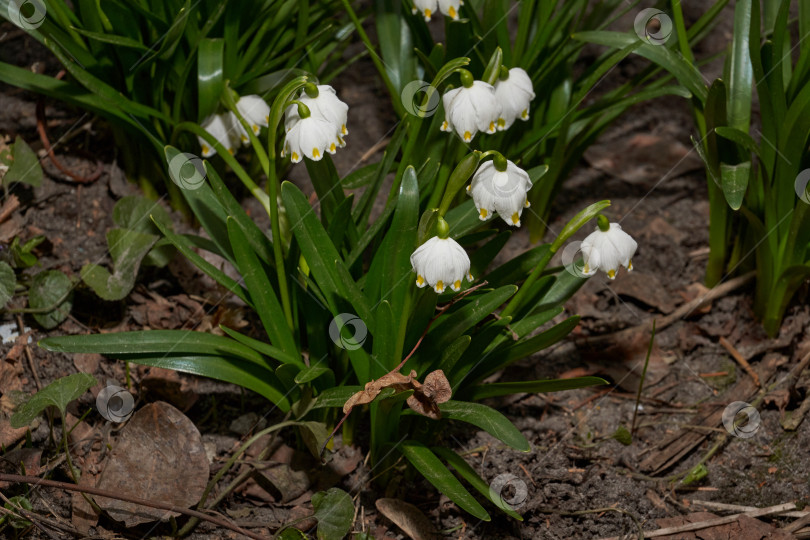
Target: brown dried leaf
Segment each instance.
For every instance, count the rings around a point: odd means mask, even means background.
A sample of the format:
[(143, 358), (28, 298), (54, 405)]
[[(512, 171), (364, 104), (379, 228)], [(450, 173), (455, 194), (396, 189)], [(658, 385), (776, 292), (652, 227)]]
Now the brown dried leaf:
[[(137, 411), (122, 430), (121, 437), (115, 445), (106, 462), (98, 484), (99, 488), (113, 492), (189, 508), (199, 500), (209, 479), (209, 465), (199, 431), (190, 420), (177, 409), (165, 402), (155, 402)], [(146, 522), (168, 519), (173, 513), (157, 509), (143, 507), (129, 502), (101, 497), (97, 497), (95, 501), (115, 519), (124, 522), (128, 528)]]
[[(39, 476), (41, 469), (40, 462), (42, 453), (42, 449), (28, 448), (23, 447), (12, 450), (0, 457), (0, 472), (8, 474), (16, 474), (34, 476)], [(0, 489), (5, 489), (9, 487), (11, 483), (0, 481)]]
[(367, 383), (362, 391), (355, 394), (345, 403), (343, 408), (344, 414), (348, 414), (354, 406), (371, 403), (384, 388), (393, 388), (398, 392), (413, 390), (413, 395), (407, 398), (407, 403), (414, 411), (434, 419), (441, 419), (441, 414), (438, 408), (438, 404), (446, 402), (451, 398), (452, 392), (448, 381), (442, 370), (437, 370), (428, 374), (425, 379), (425, 385), (421, 384), (416, 378), (416, 373), (413, 369), (408, 377), (398, 372), (392, 372), (385, 375), (378, 380)]
[(376, 500), (375, 505), (379, 512), (395, 524), (413, 540), (432, 540), (439, 537), (437, 530), (433, 524), (417, 507), (413, 505), (398, 499), (386, 498)]

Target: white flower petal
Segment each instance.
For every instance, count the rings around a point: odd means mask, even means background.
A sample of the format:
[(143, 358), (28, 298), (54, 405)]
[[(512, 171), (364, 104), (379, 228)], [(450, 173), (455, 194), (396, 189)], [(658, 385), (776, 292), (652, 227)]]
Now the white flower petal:
[[(232, 154), (239, 145), (239, 134), (237, 126), (233, 123), (233, 117), (232, 113), (211, 115), (204, 120), (201, 126)], [(207, 158), (216, 154), (216, 149), (209, 144), (204, 138), (198, 137), (199, 142), (202, 150), (202, 156)]]
[(471, 282), (473, 277), (469, 274), (470, 260), (464, 249), (453, 238), (442, 239), (437, 236), (431, 238), (416, 249), (410, 258), (413, 270), (417, 273), (416, 283), (419, 288), (429, 285), (438, 293), (444, 292), (445, 288), (450, 288), (456, 291), (460, 289), (462, 280), (466, 277)]
[(516, 119), (528, 120), (530, 103), (535, 97), (531, 81), (527, 73), (522, 68), (513, 68), (508, 71), (510, 76), (505, 80), (498, 80), (495, 84), (495, 94), (498, 102), (503, 108), (498, 120), (498, 130), (509, 129)]
[(527, 192), (532, 186), (531, 182), (527, 173), (507, 159), (507, 171), (497, 171), (492, 161), (487, 161), (480, 166), (474, 175), (468, 192), (473, 198), (481, 220), (486, 219), (494, 211), (498, 213), (507, 224), (514, 226), (520, 226), (520, 218), (527, 203)]
[(630, 235), (623, 231), (619, 223), (611, 223), (608, 231), (602, 231), (598, 228), (582, 241), (581, 248), (586, 268), (585, 275), (591, 275), (600, 269), (604, 271), (610, 279), (614, 279), (620, 266), (625, 266), (629, 270), (633, 268), (631, 260), (636, 251), (638, 244)]
[(432, 15), (436, 13), (438, 4), (437, 0), (413, 0), (414, 7), (413, 12), (414, 14), (418, 13), (422, 13), (426, 22), (431, 19)]
[(474, 81), (472, 86), (468, 88), (462, 87), (449, 91), (442, 97), (445, 108), (445, 122), (442, 126), (442, 131), (454, 131), (466, 142), (470, 142), (479, 131), (493, 133), (496, 129), (497, 121), (501, 111), (500, 105), (495, 98), (494, 89), (491, 85), (481, 81)]

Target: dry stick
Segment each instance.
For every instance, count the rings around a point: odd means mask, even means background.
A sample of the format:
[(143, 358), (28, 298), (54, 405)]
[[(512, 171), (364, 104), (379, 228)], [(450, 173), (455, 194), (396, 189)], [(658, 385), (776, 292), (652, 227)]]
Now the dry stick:
[[(30, 521), (51, 538), (55, 537), (41, 526), (38, 522), (46, 523), (56, 529), (64, 531), (79, 536), (78, 531), (70, 528), (58, 522), (32, 512), (12, 503), (1, 491), (0, 497), (6, 504), (6, 508), (0, 506), (0, 511), (8, 514), (21, 516)], [(11, 507), (10, 511), (7, 507)]]
[(16, 318), (20, 337), (25, 340), (24, 347), (24, 352), (34, 378), (35, 385), (38, 391), (41, 389), (41, 384), (36, 367), (35, 363), (33, 360), (32, 355), (27, 343), (27, 337), (24, 337), (25, 333), (23, 319), (21, 315), (17, 313)]
[(759, 377), (748, 362), (730, 342), (726, 338), (721, 336), (719, 340), (720, 345), (722, 345), (737, 363), (741, 365), (741, 366), (752, 379), (757, 387), (762, 387)]
[(0, 473), (0, 481), (5, 481), (13, 483), (28, 483), (28, 484), (80, 492), (124, 501), (144, 506), (175, 512), (205, 520), (256, 540), (266, 540), (266, 537), (247, 531), (224, 520), (197, 511), (158, 501), (153, 501), (109, 491), (87, 486), (81, 486), (63, 482), (41, 479), (37, 477)]
[(806, 525), (810, 524), (810, 511), (806, 515), (787, 525), (783, 529), (787, 532), (794, 533)]
[[(785, 513), (796, 509), (795, 503), (785, 503), (778, 505), (759, 509), (749, 512), (740, 513), (725, 517), (679, 526), (658, 529), (653, 531), (644, 532), (644, 538), (651, 538), (671, 535), (683, 532), (693, 531), (728, 524), (737, 521), (740, 517), (744, 516), (752, 518), (761, 517)], [(599, 540), (621, 540), (621, 537), (615, 537), (603, 538)]]
[[(657, 327), (659, 331), (677, 321), (686, 317), (694, 311), (731, 292), (745, 285), (755, 277), (755, 270), (728, 281), (710, 290), (703, 296), (695, 299), (681, 306), (670, 314), (657, 321)], [(602, 346), (620, 341), (635, 332), (640, 331), (650, 331), (652, 322), (649, 322), (609, 334), (589, 337), (574, 340), (575, 344), (593, 347)]]
[[(410, 352), (400, 363), (399, 365), (386, 374), (387, 375), (400, 371), (402, 368), (413, 355), (421, 344), (428, 331), (435, 320), (454, 304), (473, 292), (487, 285), (489, 283), (485, 280), (480, 283), (475, 285), (453, 297), (448, 303), (443, 306), (435, 308), (438, 312), (429, 322), (419, 339)], [(353, 410), (349, 410), (340, 420), (324, 443), (319, 455), (322, 457), (328, 444), (332, 439)]]
[[(690, 503), (705, 507), (710, 509), (721, 510), (726, 510), (738, 512), (745, 512), (758, 510), (759, 507), (723, 503), (698, 499), (691, 499)], [(782, 514), (785, 517), (801, 518), (810, 514), (808, 511), (793, 511)]]
[[(37, 102), (36, 109), (37, 130), (41, 141), (51, 161), (56, 168), (76, 182), (83, 184), (88, 184), (93, 182), (100, 177), (103, 169), (100, 160), (96, 160), (96, 170), (90, 175), (85, 177), (74, 174), (56, 158), (55, 154), (48, 138), (46, 125), (44, 99), (40, 98)], [(60, 71), (55, 78), (60, 80), (64, 75), (64, 71)]]

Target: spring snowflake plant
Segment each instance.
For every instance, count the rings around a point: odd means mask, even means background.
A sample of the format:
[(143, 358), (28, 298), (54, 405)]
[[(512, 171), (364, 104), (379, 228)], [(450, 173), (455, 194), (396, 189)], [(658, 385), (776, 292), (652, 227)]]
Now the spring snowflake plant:
[[(515, 518), (520, 518), (441, 437), (447, 422), (467, 422), (487, 431), (505, 444), (528, 453), (531, 444), (501, 413), (479, 401), (520, 392), (549, 392), (605, 383), (596, 377), (556, 380), (483, 382), (508, 366), (562, 340), (580, 320), (564, 313), (563, 304), (586, 280), (571, 273), (548, 268), (548, 263), (568, 238), (610, 204), (606, 201), (594, 203), (571, 220), (552, 243), (540, 245), (499, 265), (493, 264), (527, 207), (527, 195), (542, 179), (546, 166), (524, 170), (496, 151), (467, 151), (458, 159), (446, 155), (442, 161), (421, 157), (407, 127), (397, 131), (378, 162), (339, 177), (329, 155), (345, 144), (347, 109), (334, 90), (309, 76), (296, 78), (281, 90), (269, 110), (267, 131), (254, 132), (239, 106), (240, 98), (226, 86), (221, 100), (245, 130), (267, 181), (267, 192), (257, 193), (271, 219), (271, 232), (262, 230), (244, 212), (211, 162), (204, 162), (205, 183), (183, 192), (211, 240), (177, 234), (156, 220), (166, 239), (194, 264), (258, 313), (264, 331), (261, 340), (222, 326), (224, 336), (188, 330), (133, 332), (47, 338), (40, 345), (53, 351), (101, 353), (113, 358), (189, 372), (239, 384), (264, 396), (297, 427), (316, 455), (333, 445), (326, 433), (342, 425), (342, 444), (352, 444), (357, 426), (370, 425), (370, 455), (384, 482), (399, 471), (391, 466), (402, 456), (461, 508), (480, 519), (490, 519), (481, 498)], [(296, 161), (303, 161), (318, 196), (316, 205), (291, 182), (279, 183), (279, 173)], [(208, 250), (227, 260), (242, 277), (237, 281), (206, 261), (197, 251)], [(442, 67), (434, 84), (459, 72), (469, 59), (460, 58)], [(200, 127), (195, 130), (219, 154), (228, 154), (226, 144)], [(388, 200), (379, 218), (369, 220), (368, 207), (379, 196)], [(515, 102), (502, 104), (522, 115), (526, 97), (512, 94)], [(393, 171), (395, 188), (387, 195), (379, 192), (384, 178)], [(237, 160), (230, 160), (236, 178), (253, 181)], [(166, 147), (167, 164), (183, 154), (178, 149)], [(345, 190), (364, 186), (366, 190), (358, 201)], [(488, 117), (495, 125), (504, 108)], [(436, 181), (447, 170), (446, 181)]]
[[(666, 95), (693, 97), (692, 87), (682, 81), (658, 76), (663, 70), (652, 67), (620, 85), (603, 84), (617, 65), (633, 53), (652, 48), (667, 49), (644, 44), (631, 26), (627, 26), (626, 41), (620, 48), (591, 57), (585, 41), (638, 9), (637, 2), (572, 0), (561, 2), (482, 0), (454, 4), (425, 0), (378, 0), (372, 4), (379, 45), (375, 46), (366, 36), (351, 2), (343, 0), (387, 87), (392, 105), (402, 119), (415, 116), (423, 121), (399, 124), (409, 130), (407, 137), (416, 164), (428, 159), (445, 164), (459, 159), (468, 146), (483, 151), (496, 150), (527, 170), (542, 163), (550, 166), (546, 179), (528, 194), (533, 211), (525, 217), (533, 242), (542, 239), (553, 201), (571, 170), (579, 163), (584, 152), (613, 121), (636, 103)], [(689, 31), (687, 39), (692, 46), (707, 36), (726, 0), (718, 0)], [(466, 67), (474, 78), (463, 75), (429, 85), (445, 64), (458, 57), (470, 57)], [(435, 193), (440, 191), (450, 172), (446, 166), (438, 172)], [(458, 138), (444, 136), (437, 128), (457, 134)], [(399, 175), (408, 164), (400, 161)], [(517, 29), (508, 25), (517, 19)]]

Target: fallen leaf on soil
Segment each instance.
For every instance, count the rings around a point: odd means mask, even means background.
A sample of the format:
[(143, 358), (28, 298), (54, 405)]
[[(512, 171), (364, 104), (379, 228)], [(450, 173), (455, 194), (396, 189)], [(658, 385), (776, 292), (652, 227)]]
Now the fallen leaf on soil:
[[(268, 463), (264, 464), (255, 464), (256, 469), (252, 475), (259, 487), (272, 496), (272, 500), (268, 500), (267, 497), (261, 496), (259, 498), (268, 502), (286, 503), (304, 494), (309, 488), (310, 483), (307, 475), (304, 471), (294, 470), (287, 464), (281, 463)], [(255, 490), (251, 494), (256, 495)]]
[(26, 432), (29, 427), (13, 428), (10, 423), (10, 418), (14, 411), (16, 406), (15, 401), (11, 397), (12, 393), (21, 391), (23, 387), (21, 379), (23, 372), (22, 364), (18, 361), (14, 362), (4, 360), (0, 360), (0, 389), (2, 389), (2, 395), (0, 395), (0, 446), (9, 447), (19, 440)]
[[(698, 530), (681, 532), (675, 534), (656, 537), (660, 540), (727, 540), (731, 539), (738, 540), (793, 540), (794, 535), (780, 530), (769, 524), (759, 520), (741, 515), (737, 521), (730, 523)], [(666, 528), (707, 521), (720, 518), (711, 512), (697, 512), (687, 515), (668, 518), (660, 518), (655, 521), (662, 528)]]
[(633, 184), (651, 185), (666, 178), (673, 178), (690, 171), (703, 168), (703, 162), (688, 147), (669, 137), (661, 137), (647, 133), (639, 133), (630, 137), (590, 146), (583, 155), (593, 167)]
[(199, 398), (197, 391), (197, 379), (180, 374), (176, 371), (158, 367), (150, 367), (141, 380), (141, 388), (150, 393), (153, 397), (167, 402), (177, 407), (182, 411), (187, 411), (196, 403)]
[(443, 403), (449, 400), (452, 392), (448, 381), (442, 370), (437, 370), (428, 374), (423, 385), (416, 380), (416, 371), (412, 370), (410, 374), (406, 376), (398, 372), (388, 373), (377, 380), (366, 383), (364, 390), (356, 393), (343, 405), (344, 414), (348, 414), (354, 406), (371, 403), (384, 388), (394, 388), (397, 393), (412, 389), (415, 393), (406, 400), (409, 407), (419, 413), (434, 419), (441, 419), (441, 414), (438, 408), (438, 404)]
[(672, 225), (660, 216), (656, 216), (647, 223), (645, 227), (640, 233), (640, 237), (649, 239), (655, 236), (664, 236), (672, 239), (677, 244), (681, 244), (686, 239), (687, 234), (678, 228)]
[[(192, 422), (176, 408), (165, 402), (155, 402), (137, 411), (121, 431), (121, 436), (107, 459), (98, 486), (101, 489), (189, 508), (199, 500), (209, 479), (209, 466), (199, 432)], [(148, 508), (124, 501), (97, 496), (95, 501), (115, 519), (124, 522), (128, 528), (146, 522), (168, 519), (173, 513), (158, 509)]]
[(431, 522), (417, 507), (413, 505), (398, 499), (386, 498), (376, 500), (375, 505), (379, 512), (395, 524), (413, 540), (432, 540), (438, 538), (438, 533), (435, 527)]
[[(706, 286), (699, 282), (695, 282), (686, 287), (685, 291), (679, 292), (685, 303), (688, 303), (698, 298), (704, 297), (709, 293), (709, 289)], [(712, 308), (712, 303), (708, 303), (708, 304), (694, 311), (692, 315), (697, 315), (709, 313)]]
[(131, 308), (132, 317), (139, 325), (146, 326), (152, 329), (175, 329), (183, 327), (190, 320), (197, 320), (205, 313), (201, 304), (191, 299), (185, 293), (165, 298), (152, 291), (148, 291), (148, 297), (136, 292), (129, 297), (138, 304)]
[(74, 365), (78, 371), (91, 374), (95, 373), (103, 356), (96, 353), (77, 353), (73, 355)]
[(611, 286), (615, 293), (631, 297), (642, 302), (647, 305), (658, 309), (662, 314), (670, 314), (675, 308), (675, 303), (672, 298), (655, 275), (637, 271), (631, 274), (621, 271)]

